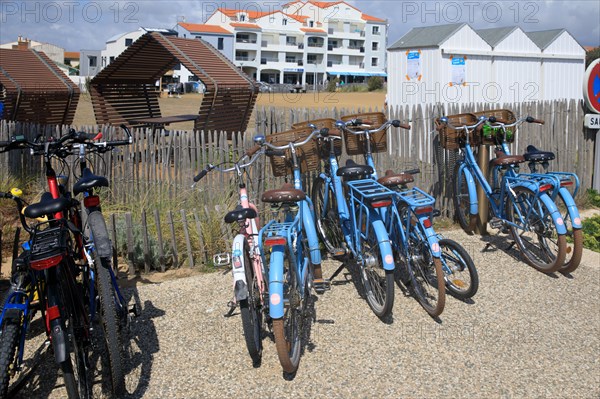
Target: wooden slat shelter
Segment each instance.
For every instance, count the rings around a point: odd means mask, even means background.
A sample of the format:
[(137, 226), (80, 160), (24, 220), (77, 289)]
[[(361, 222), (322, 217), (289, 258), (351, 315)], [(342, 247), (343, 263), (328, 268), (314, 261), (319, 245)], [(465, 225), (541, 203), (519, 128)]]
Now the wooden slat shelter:
[(15, 49), (0, 49), (0, 99), (4, 104), (3, 119), (24, 122), (30, 122), (49, 125), (50, 124), (70, 125), (73, 120), (80, 94), (78, 87), (62, 72), (58, 66), (43, 53), (29, 49), (25, 50)]
[(201, 39), (187, 39), (163, 35), (158, 32), (150, 32), (139, 38), (108, 66), (101, 71), (91, 82), (91, 92), (95, 116), (98, 124), (117, 124), (124, 123), (136, 126), (135, 119), (162, 117), (158, 102), (160, 91), (155, 82), (178, 64), (184, 66), (204, 83), (206, 88), (199, 110), (199, 117), (195, 122), (195, 130), (214, 130), (231, 132), (238, 131), (245, 131), (258, 93), (258, 86), (254, 81), (242, 72), (222, 54), (211, 45)]

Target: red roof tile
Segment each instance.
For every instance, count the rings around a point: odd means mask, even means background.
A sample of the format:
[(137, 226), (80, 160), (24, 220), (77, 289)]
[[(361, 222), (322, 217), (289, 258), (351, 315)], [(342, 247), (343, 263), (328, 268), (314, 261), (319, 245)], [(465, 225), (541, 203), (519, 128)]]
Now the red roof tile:
[(326, 31), (321, 29), (311, 28), (301, 28), (299, 29), (305, 32), (314, 33), (321, 33), (326, 34)]
[(233, 27), (239, 28), (256, 29), (261, 30), (261, 28), (259, 25), (247, 23), (231, 23), (229, 24)]
[(201, 24), (185, 23), (181, 22), (177, 24), (190, 32), (215, 33), (227, 34), (231, 35), (232, 33), (224, 28), (217, 25)]
[(381, 22), (386, 22), (386, 20), (372, 16), (368, 15), (363, 13), (362, 15), (362, 19), (366, 21)]

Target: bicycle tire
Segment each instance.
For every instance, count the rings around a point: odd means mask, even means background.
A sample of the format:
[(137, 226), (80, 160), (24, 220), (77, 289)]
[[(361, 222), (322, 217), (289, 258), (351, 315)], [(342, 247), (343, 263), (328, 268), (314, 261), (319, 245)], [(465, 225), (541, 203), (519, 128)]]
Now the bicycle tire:
[(11, 372), (11, 366), (15, 366), (15, 357), (17, 350), (19, 333), (21, 326), (11, 320), (7, 320), (3, 325), (0, 334), (0, 398), (6, 398), (10, 384)]
[(253, 268), (253, 264), (248, 243), (244, 240), (244, 263), (245, 273), (248, 290), (248, 298), (239, 302), (243, 330), (246, 346), (255, 367), (260, 365), (262, 357), (262, 311), (260, 307), (260, 295)]
[[(528, 264), (537, 270), (546, 273), (552, 273), (557, 271), (564, 265), (564, 261), (566, 254), (566, 239), (565, 235), (557, 235), (555, 223), (541, 198), (547, 194), (542, 194), (538, 197), (530, 190), (524, 187), (517, 186), (512, 188), (515, 197), (510, 197), (506, 204), (506, 212), (507, 220), (514, 224), (519, 225), (521, 220), (515, 220), (515, 208), (520, 208), (520, 214), (527, 215), (530, 208), (529, 216), (525, 224), (521, 229), (513, 225), (509, 225), (510, 231), (513, 238), (517, 244), (521, 253)], [(525, 245), (528, 243), (532, 244), (533, 239), (528, 240), (523, 237), (529, 227), (533, 228), (532, 232), (537, 238), (540, 247), (536, 254), (528, 248), (534, 245)], [(554, 237), (557, 243), (551, 248), (548, 247)]]
[[(471, 298), (477, 293), (479, 285), (478, 273), (472, 259), (467, 252), (461, 245), (454, 241), (449, 239), (441, 239), (439, 242), (441, 252), (442, 263), (446, 264), (448, 268), (452, 269), (452, 275), (447, 274), (446, 269), (444, 269), (445, 275), (445, 281), (447, 290), (454, 296), (461, 299), (467, 299)], [(469, 281), (465, 281), (467, 276)], [(465, 269), (467, 273), (464, 273)]]
[(459, 169), (463, 162), (459, 162), (455, 165), (453, 177), (454, 175), (454, 191), (452, 196), (455, 210), (455, 217), (461, 227), (467, 234), (472, 235), (474, 231), (477, 221), (477, 215), (470, 215), (470, 205), (468, 187), (465, 175), (464, 168), (459, 173)]
[(91, 398), (91, 389), (92, 381), (90, 377), (88, 368), (89, 360), (87, 357), (83, 335), (85, 327), (81, 325), (79, 318), (83, 317), (77, 309), (76, 300), (80, 300), (83, 307), (85, 302), (81, 297), (77, 297), (77, 284), (70, 273), (65, 269), (72, 266), (65, 261), (57, 266), (61, 276), (59, 282), (58, 289), (62, 304), (61, 315), (61, 322), (67, 334), (68, 339), (67, 346), (67, 356), (65, 361), (60, 364), (64, 379), (65, 385), (69, 399), (76, 399), (74, 398), (86, 399)]
[[(316, 225), (319, 236), (329, 253), (334, 253), (344, 246), (344, 238), (340, 223), (334, 192), (322, 177), (317, 177), (314, 181), (312, 193), (312, 201), (314, 206), (316, 218)], [(327, 209), (324, 209), (325, 190), (327, 190), (327, 194), (329, 198), (327, 202)]]
[(284, 311), (283, 318), (272, 319), (272, 328), (275, 340), (278, 357), (284, 372), (289, 375), (294, 374), (297, 370), (299, 365), (302, 349), (302, 302), (298, 303), (299, 298), (294, 298), (298, 283), (295, 273), (290, 269), (289, 258), (283, 251), (278, 251), (274, 250), (271, 254), (271, 262), (270, 267), (277, 267), (276, 262), (281, 262), (284, 269), (284, 276), (288, 276), (285, 281), (283, 300), (287, 305)]
[(119, 316), (115, 307), (115, 301), (118, 301), (112, 282), (109, 270), (110, 266), (110, 260), (96, 257), (96, 270), (98, 293), (100, 304), (101, 321), (104, 335), (104, 342), (108, 356), (113, 394), (119, 397), (125, 393), (125, 379), (123, 363), (123, 329), (121, 328)]
[(360, 235), (363, 261), (358, 264), (359, 270), (366, 296), (367, 303), (378, 318), (385, 318), (391, 313), (394, 302), (394, 271), (384, 269), (382, 256), (379, 246), (379, 240), (375, 233), (375, 225), (380, 224), (381, 228), (385, 228), (380, 220), (375, 220), (368, 224), (361, 222), (360, 226), (364, 225), (369, 229)]
[(104, 341), (110, 373), (113, 395), (121, 396), (126, 392), (123, 355), (124, 341), (120, 315), (117, 309), (117, 304), (120, 300), (116, 293), (110, 271), (114, 266), (111, 261), (115, 254), (114, 247), (110, 241), (104, 217), (100, 211), (94, 211), (89, 214), (88, 221), (96, 249), (94, 262), (96, 271), (98, 298), (99, 296), (101, 321), (104, 335)]
[(579, 228), (573, 228), (571, 216), (561, 189), (555, 202), (563, 218), (567, 232), (567, 236), (573, 241), (571, 243), (567, 241), (566, 245), (565, 260), (563, 266), (559, 268), (558, 272), (565, 274), (571, 273), (577, 269), (581, 261), (583, 250), (583, 231)]

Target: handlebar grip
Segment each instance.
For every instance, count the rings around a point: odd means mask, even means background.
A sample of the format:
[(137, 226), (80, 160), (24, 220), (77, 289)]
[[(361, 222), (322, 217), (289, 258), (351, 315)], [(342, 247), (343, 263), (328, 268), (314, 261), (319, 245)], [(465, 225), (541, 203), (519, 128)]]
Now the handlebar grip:
[(329, 128), (322, 128), (319, 132), (320, 136), (325, 137), (329, 136)]
[(356, 120), (352, 120), (351, 123), (352, 126), (359, 126), (364, 124), (365, 125), (369, 125), (368, 123), (364, 123), (362, 119), (354, 119)]
[(194, 182), (197, 182), (203, 178), (208, 174), (208, 170), (207, 169), (203, 169), (198, 175), (193, 178)]
[(285, 151), (283, 150), (279, 150), (267, 149), (265, 153), (266, 156), (285, 156)]
[(118, 146), (129, 145), (131, 144), (129, 140), (118, 140), (114, 141), (110, 141), (105, 144), (108, 146)]
[(254, 146), (248, 149), (245, 153), (247, 156), (251, 157), (258, 152), (261, 148), (261, 146), (259, 145), (254, 145)]
[(0, 141), (0, 147), (5, 147), (11, 144), (10, 143), (9, 141), (8, 141)]
[(404, 124), (402, 123), (398, 120), (392, 120), (391, 123), (391, 125), (397, 128), (401, 128), (406, 130), (410, 130), (411, 128), (409, 124)]
[(4, 198), (8, 199), (12, 198), (12, 194), (5, 192), (0, 192), (0, 198)]
[(545, 121), (543, 120), (534, 118), (530, 116), (529, 115), (526, 119), (526, 122), (531, 123), (536, 123), (544, 125), (545, 123)]

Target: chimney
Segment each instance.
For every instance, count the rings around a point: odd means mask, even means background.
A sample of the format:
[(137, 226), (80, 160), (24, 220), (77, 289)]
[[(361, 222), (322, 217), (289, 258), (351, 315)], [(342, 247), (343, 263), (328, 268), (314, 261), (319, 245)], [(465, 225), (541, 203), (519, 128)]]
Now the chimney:
[[(28, 50), (30, 46), (30, 41), (27, 39), (23, 39), (23, 37), (19, 35), (17, 44), (16, 49), (21, 50)], [(12, 47), (15, 48), (15, 46)]]

